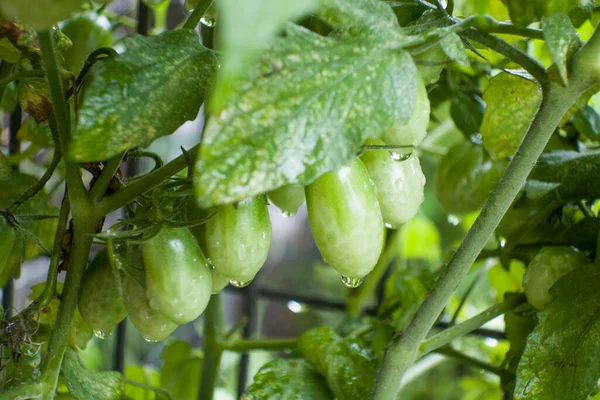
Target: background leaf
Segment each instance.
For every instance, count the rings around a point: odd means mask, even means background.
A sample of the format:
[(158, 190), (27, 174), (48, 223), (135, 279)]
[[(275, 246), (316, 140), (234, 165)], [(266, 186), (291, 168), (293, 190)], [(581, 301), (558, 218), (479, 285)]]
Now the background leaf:
[(291, 400), (300, 399), (323, 400), (328, 400), (334, 398), (329, 390), (325, 381), (309, 364), (302, 360), (291, 360), (275, 359), (262, 367), (254, 377), (254, 383), (250, 385), (242, 397), (242, 400), (261, 400), (266, 399)]
[(600, 348), (597, 344), (600, 340), (600, 293), (597, 289), (600, 285), (600, 272), (594, 263), (578, 268), (557, 282), (551, 290), (554, 299), (545, 310), (538, 313), (539, 323), (528, 337), (526, 346), (518, 368), (515, 395), (515, 399), (549, 399), (574, 400), (585, 399), (595, 387), (600, 373)]
[(580, 45), (578, 34), (567, 15), (563, 13), (556, 13), (542, 19), (542, 26), (543, 34), (547, 48), (558, 71), (561, 81), (565, 86), (567, 83), (567, 59)]
[(78, 399), (95, 400), (116, 400), (120, 399), (124, 391), (124, 381), (123, 377), (120, 373), (112, 371), (95, 373), (88, 370), (81, 363), (77, 354), (73, 349), (67, 349), (63, 360), (62, 369), (65, 379), (66, 384), (72, 394)]
[(73, 161), (103, 161), (123, 151), (139, 146), (145, 146), (158, 137), (172, 133), (186, 121), (195, 119), (204, 97), (206, 90), (210, 87), (216, 63), (214, 54), (200, 44), (198, 36), (194, 31), (181, 29), (150, 37), (136, 35), (123, 41), (126, 50), (118, 56), (97, 63), (93, 68), (78, 116), (78, 122), (69, 147), (68, 158)]
[(490, 80), (490, 84), (482, 97), (487, 105), (481, 127), (481, 133), (483, 137), (483, 145), (493, 159), (500, 159), (508, 157), (514, 154), (531, 123), (540, 104), (542, 97), (541, 90), (535, 83), (516, 75), (505, 73), (501, 73)]
[(322, 174), (337, 169), (354, 158), (365, 139), (380, 137), (397, 120), (408, 121), (416, 98), (416, 69), (410, 56), (403, 50), (390, 51), (382, 38), (356, 37), (323, 37), (296, 26), (290, 26), (285, 37), (277, 40), (232, 96), (230, 105), (219, 115), (209, 120), (196, 166), (195, 185), (197, 200), (202, 207), (223, 203), (230, 203), (280, 187), (288, 183), (309, 183)]

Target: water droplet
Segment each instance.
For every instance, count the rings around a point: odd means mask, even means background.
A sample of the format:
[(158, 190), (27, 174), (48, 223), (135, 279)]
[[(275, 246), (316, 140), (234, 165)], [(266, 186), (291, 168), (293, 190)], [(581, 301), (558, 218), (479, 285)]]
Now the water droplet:
[(238, 288), (242, 288), (247, 286), (252, 282), (251, 280), (247, 281), (242, 281), (230, 280), (230, 284), (235, 287)]
[(457, 216), (453, 215), (448, 215), (447, 220), (449, 223), (455, 226), (456, 226), (460, 223), (460, 219)]
[(391, 158), (396, 161), (403, 161), (407, 160), (411, 157), (412, 153), (412, 150), (411, 152), (403, 153), (401, 153), (391, 152)]
[(104, 331), (98, 330), (94, 330), (93, 333), (96, 338), (101, 339), (105, 339), (107, 335), (108, 334)]
[(208, 18), (202, 17), (200, 21), (202, 24), (208, 27), (212, 27), (216, 24), (216, 20), (213, 18)]
[(283, 217), (288, 218), (293, 216), (294, 214), (287, 211), (283, 211), (281, 212)]
[(393, 227), (390, 223), (386, 222), (384, 224), (386, 228), (393, 229)]
[(291, 312), (296, 313), (302, 313), (306, 312), (310, 309), (302, 303), (293, 300), (289, 300), (287, 304), (287, 307)]
[(363, 280), (362, 278), (355, 278), (342, 275), (341, 278), (343, 284), (349, 288), (356, 288), (362, 284)]
[(144, 340), (149, 343), (156, 343), (159, 341), (157, 340), (152, 339), (145, 337), (144, 337)]

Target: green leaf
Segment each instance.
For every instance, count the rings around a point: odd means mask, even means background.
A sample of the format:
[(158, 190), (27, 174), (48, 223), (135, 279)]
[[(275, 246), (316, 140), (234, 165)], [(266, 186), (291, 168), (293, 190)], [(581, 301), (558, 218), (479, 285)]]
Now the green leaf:
[(210, 106), (217, 110), (221, 108), (234, 86), (235, 82), (251, 64), (256, 53), (269, 45), (269, 41), (291, 19), (297, 18), (310, 12), (316, 8), (318, 0), (258, 0), (254, 1), (240, 0), (220, 0), (218, 4), (221, 17), (219, 21), (220, 25), (220, 49), (223, 54), (216, 88)]
[(18, 104), (18, 99), (16, 85), (14, 81), (5, 86), (1, 94), (0, 105), (0, 110), (3, 110), (9, 113), (14, 113)]
[(117, 372), (103, 372), (95, 373), (88, 370), (85, 367), (80, 361), (76, 351), (68, 348), (63, 359), (62, 369), (66, 384), (71, 394), (78, 399), (95, 400), (116, 400), (121, 399), (124, 391), (124, 380), (122, 375)]
[(566, 86), (568, 78), (567, 71), (567, 63), (568, 57), (574, 53), (578, 48), (580, 44), (579, 37), (568, 16), (563, 13), (556, 13), (542, 19), (542, 26), (543, 34), (547, 48), (558, 71), (562, 84)]
[[(505, 329), (506, 336), (510, 344), (510, 347), (505, 358), (505, 364), (508, 371), (516, 373), (521, 357), (525, 348), (528, 335), (532, 332), (537, 322), (535, 309), (528, 303), (526, 303), (504, 314)], [(502, 380), (501, 384), (503, 389), (508, 392), (514, 392), (515, 382), (515, 378), (508, 380), (505, 376), (501, 377)], [(508, 295), (515, 296), (515, 292)]]
[(539, 21), (542, 17), (551, 15), (559, 12), (568, 13), (572, 10), (578, 7), (580, 2), (576, 0), (501, 0), (508, 8), (510, 17), (513, 23), (518, 26), (524, 27), (535, 21)]
[(336, 398), (352, 400), (369, 398), (371, 392), (375, 384), (375, 371), (377, 367), (374, 355), (364, 347), (354, 338), (341, 338), (330, 327), (319, 327), (304, 333), (299, 339), (299, 348), (302, 353), (326, 379), (329, 386)]
[[(75, 313), (69, 336), (68, 343), (81, 349), (84, 349), (93, 336), (93, 331), (89, 324), (83, 319), (77, 307)], [(56, 299), (53, 299), (48, 306), (41, 310), (35, 315), (40, 324), (49, 326), (50, 327), (54, 325), (60, 304), (60, 300)], [(29, 296), (29, 300), (35, 300), (41, 295), (44, 289), (45, 282), (43, 282), (30, 287), (31, 292)], [(59, 282), (57, 285), (57, 294), (62, 294), (63, 283)]]
[(351, 35), (372, 36), (383, 38), (393, 41), (397, 41), (404, 35), (395, 15), (389, 5), (383, 2), (375, 0), (321, 0), (321, 6), (317, 14), (321, 19), (334, 29)]
[(450, 113), (455, 124), (465, 135), (469, 137), (474, 134), (479, 133), (485, 110), (485, 104), (481, 98), (481, 97), (475, 94), (467, 94), (457, 91), (452, 94)]
[(9, 63), (13, 64), (17, 62), (22, 52), (16, 48), (9, 40), (6, 36), (2, 38), (0, 38), (0, 59)]
[(198, 395), (202, 363), (202, 359), (201, 355), (194, 351), (187, 342), (178, 340), (168, 343), (163, 351), (162, 356), (164, 362), (161, 371), (160, 385), (172, 394), (175, 399), (186, 400), (195, 400)]
[(89, 85), (84, 93), (83, 103), (78, 113), (79, 123), (73, 133), (67, 156), (72, 161), (102, 161), (131, 148), (148, 145), (155, 138), (172, 133), (186, 121), (195, 119), (205, 94), (211, 83), (216, 64), (215, 55), (200, 44), (197, 34), (193, 31), (180, 29), (151, 37), (136, 35), (123, 41), (125, 52), (95, 64), (89, 77)]
[(515, 399), (549, 399), (572, 400), (585, 399), (596, 386), (600, 371), (600, 320), (598, 316), (600, 312), (600, 273), (594, 263), (576, 269), (557, 282), (550, 292), (554, 298), (546, 310), (538, 313), (539, 323), (528, 337), (526, 346), (518, 368), (515, 395)]
[[(160, 386), (160, 375), (153, 369), (149, 367), (140, 365), (128, 365), (125, 369), (125, 377), (129, 380), (156, 387)], [(154, 391), (132, 385), (125, 383), (125, 397), (137, 400), (155, 400), (157, 397)]]
[(403, 50), (390, 51), (384, 39), (367, 37), (323, 37), (296, 26), (289, 26), (286, 37), (276, 40), (232, 96), (230, 104), (222, 113), (208, 122), (196, 165), (195, 188), (199, 206), (206, 207), (217, 204), (234, 202), (292, 183), (308, 184), (325, 172), (336, 170), (353, 159), (365, 139), (379, 137), (390, 128), (395, 121), (408, 121), (417, 95), (416, 69), (410, 56)]
[(441, 30), (445, 33), (442, 33), (442, 38), (439, 43), (442, 49), (447, 56), (452, 60), (456, 62), (460, 65), (466, 67), (470, 66), (470, 62), (462, 41), (459, 36), (455, 33), (448, 30)]
[(523, 290), (522, 284), (525, 267), (521, 262), (515, 260), (511, 260), (508, 270), (499, 263), (488, 270), (488, 277), (490, 282), (496, 293), (497, 302), (502, 302), (506, 294), (510, 292), (522, 292)]
[(18, 97), (21, 108), (34, 118), (39, 123), (48, 120), (49, 116), (52, 111), (52, 106), (47, 84), (45, 78), (32, 77), (19, 80), (17, 86)]
[(254, 382), (248, 388), (241, 398), (243, 400), (291, 400), (300, 399), (323, 400), (333, 399), (333, 396), (327, 386), (325, 381), (309, 364), (302, 360), (291, 360), (275, 359), (263, 366), (254, 377)]
[[(584, 136), (588, 139), (596, 142), (600, 141), (600, 116), (592, 106), (588, 105), (581, 109), (572, 117), (571, 122), (579, 134)], [(581, 137), (580, 140), (584, 140)]]
[(542, 96), (541, 89), (533, 82), (516, 75), (505, 73), (501, 73), (490, 80), (490, 83), (484, 94), (483, 98), (487, 105), (481, 127), (481, 133), (483, 137), (483, 145), (493, 159), (502, 159), (513, 155), (518, 147), (533, 119), (541, 102)]
[(37, 123), (33, 117), (27, 116), (24, 120), (19, 129), (16, 137), (20, 140), (27, 141), (41, 146), (48, 147), (53, 145), (52, 133), (47, 122), (41, 123)]

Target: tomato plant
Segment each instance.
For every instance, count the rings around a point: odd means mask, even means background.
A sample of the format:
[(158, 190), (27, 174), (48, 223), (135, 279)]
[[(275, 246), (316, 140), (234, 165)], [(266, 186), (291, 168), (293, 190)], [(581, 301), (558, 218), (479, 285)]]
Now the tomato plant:
[[(0, 399), (59, 398), (94, 399), (267, 399), (552, 399), (579, 400), (600, 398), (598, 338), (600, 202), (600, 118), (597, 92), (600, 87), (600, 31), (595, 28), (600, 7), (590, 0), (409, 0), (142, 0), (130, 10), (120, 2), (71, 0), (1, 0), (0, 13), (0, 285), (5, 287), (0, 325)], [(118, 355), (111, 366), (106, 358), (114, 338)], [(32, 279), (43, 266), (47, 275), (42, 284)]]

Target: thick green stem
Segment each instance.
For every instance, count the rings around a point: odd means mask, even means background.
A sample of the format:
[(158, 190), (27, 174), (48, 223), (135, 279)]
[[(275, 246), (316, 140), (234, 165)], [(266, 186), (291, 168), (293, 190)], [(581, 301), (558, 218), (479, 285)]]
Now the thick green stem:
[(97, 202), (104, 196), (105, 192), (121, 163), (124, 155), (124, 152), (108, 160), (105, 164), (104, 167), (94, 185), (90, 191), (90, 197), (93, 202)]
[(187, 154), (182, 154), (168, 163), (145, 176), (137, 180), (122, 190), (112, 195), (106, 197), (96, 206), (96, 214), (102, 216), (114, 211), (126, 205), (142, 194), (150, 190), (159, 184), (168, 179), (180, 171), (187, 167), (187, 161), (186, 157), (194, 158), (198, 148), (198, 144), (186, 152)]
[(377, 382), (373, 399), (382, 400), (395, 400), (399, 390), (402, 377), (406, 371), (415, 361), (419, 354), (419, 347), (461, 281), (490, 237), (501, 219), (523, 186), (528, 176), (562, 117), (569, 108), (589, 87), (589, 81), (578, 74), (572, 74), (572, 86), (565, 88), (555, 85), (547, 87), (539, 110), (515, 156), (507, 168), (501, 180), (482, 210), (479, 216), (437, 281), (411, 322), (401, 334), (395, 336), (388, 347)]
[(202, 372), (200, 388), (198, 400), (212, 400), (213, 398), (215, 385), (220, 365), (223, 349), (219, 344), (219, 339), (222, 335), (221, 305), (219, 293), (212, 296), (208, 306), (204, 313), (203, 347), (204, 353), (202, 364)]
[(296, 348), (298, 344), (298, 338), (283, 338), (281, 339), (261, 339), (237, 340), (231, 343), (222, 343), (221, 345), (225, 350), (243, 353), (255, 350), (272, 351), (277, 351), (292, 350)]
[(479, 328), (491, 320), (525, 302), (525, 296), (515, 296), (499, 304), (494, 305), (478, 315), (450, 328), (444, 330), (427, 339), (421, 343), (419, 352), (421, 356), (431, 352), (448, 344), (457, 338), (461, 337)]
[(350, 316), (359, 316), (361, 312), (365, 299), (374, 291), (384, 274), (389, 264), (396, 255), (398, 248), (401, 230), (395, 230), (392, 234), (374, 269), (368, 276), (366, 281), (348, 298), (347, 305), (347, 311)]

